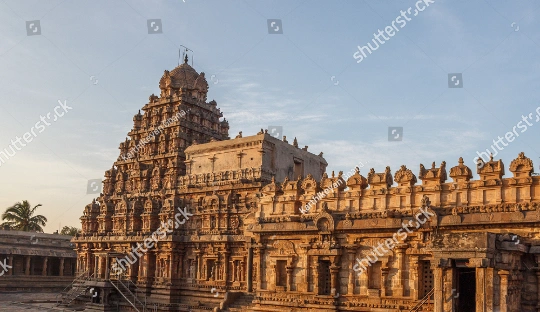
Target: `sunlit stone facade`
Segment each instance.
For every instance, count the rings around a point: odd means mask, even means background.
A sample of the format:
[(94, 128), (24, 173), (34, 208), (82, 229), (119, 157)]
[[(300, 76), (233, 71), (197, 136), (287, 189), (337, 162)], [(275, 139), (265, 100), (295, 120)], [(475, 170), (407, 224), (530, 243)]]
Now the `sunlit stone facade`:
[[(461, 159), (448, 169), (445, 161), (428, 169), (421, 165), (418, 176), (403, 165), (394, 174), (388, 166), (384, 172), (367, 171), (367, 178), (358, 170), (346, 179), (342, 173), (326, 175), (326, 160), (297, 145), (273, 138), (263, 129), (257, 134), (229, 139), (227, 124), (214, 101), (206, 102), (207, 84), (203, 73), (199, 74), (186, 62), (170, 72), (166, 71), (160, 82), (161, 96), (151, 96), (142, 113), (137, 114), (128, 139), (120, 145), (120, 157), (105, 174), (103, 194), (84, 209), (82, 219), (83, 234), (74, 239), (78, 257), (78, 271), (92, 275), (100, 296), (91, 305), (93, 310), (106, 310), (117, 306), (126, 311), (132, 309), (108, 282), (115, 277), (114, 263), (130, 254), (139, 254), (123, 276), (137, 285), (140, 301), (162, 311), (436, 311), (539, 311), (540, 251), (540, 177), (534, 175), (533, 162), (522, 153), (510, 163), (508, 177), (502, 160), (491, 160), (478, 170), (480, 180), (472, 180), (472, 171)], [(137, 246), (148, 240), (161, 224), (167, 224), (184, 206), (190, 214), (176, 230), (143, 251)], [(163, 123), (180, 111), (186, 112), (178, 121)], [(319, 199), (305, 214), (301, 211), (315, 196)], [(140, 144), (151, 132), (155, 134), (147, 144)]]

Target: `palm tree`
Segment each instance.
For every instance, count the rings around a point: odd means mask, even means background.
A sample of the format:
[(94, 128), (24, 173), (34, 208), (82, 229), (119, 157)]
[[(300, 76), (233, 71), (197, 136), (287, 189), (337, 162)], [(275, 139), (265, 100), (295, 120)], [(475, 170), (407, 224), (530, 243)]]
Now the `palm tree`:
[(36, 205), (32, 209), (30, 204), (26, 199), (22, 203), (20, 202), (15, 203), (14, 205), (6, 209), (6, 211), (1, 215), (2, 221), (8, 221), (1, 224), (14, 230), (28, 231), (43, 232), (42, 226), (46, 226), (47, 218), (41, 215), (33, 215), (38, 207), (43, 206), (40, 204)]

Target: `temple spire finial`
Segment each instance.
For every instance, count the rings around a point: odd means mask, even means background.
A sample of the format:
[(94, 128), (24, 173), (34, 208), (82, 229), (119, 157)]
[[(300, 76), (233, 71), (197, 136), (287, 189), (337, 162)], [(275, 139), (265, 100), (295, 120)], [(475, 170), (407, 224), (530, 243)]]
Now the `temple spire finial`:
[(188, 56), (186, 52), (184, 59), (184, 63), (187, 64), (188, 64)]

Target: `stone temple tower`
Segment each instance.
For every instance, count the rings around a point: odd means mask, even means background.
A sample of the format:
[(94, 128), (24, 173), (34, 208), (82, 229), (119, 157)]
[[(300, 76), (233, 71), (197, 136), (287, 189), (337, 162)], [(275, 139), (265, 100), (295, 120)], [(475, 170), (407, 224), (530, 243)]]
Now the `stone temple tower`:
[[(207, 102), (208, 83), (203, 72), (199, 73), (189, 65), (187, 55), (183, 63), (171, 71), (166, 70), (159, 82), (161, 96), (151, 95), (147, 104), (133, 118), (134, 124), (125, 141), (119, 144), (120, 154), (112, 168), (106, 171), (103, 183), (103, 195), (101, 199), (104, 203), (98, 208), (87, 207), (82, 223), (89, 231), (112, 232), (118, 234), (134, 232), (142, 228), (150, 229), (157, 220), (155, 216), (152, 220), (142, 227), (141, 215), (143, 207), (138, 204), (146, 197), (144, 212), (155, 215), (157, 207), (153, 207), (164, 197), (163, 189), (175, 189), (177, 178), (185, 174), (185, 157), (184, 150), (189, 146), (214, 141), (227, 140), (229, 127), (228, 120), (219, 120), (223, 115), (214, 100)], [(89, 222), (84, 222), (87, 216)]]

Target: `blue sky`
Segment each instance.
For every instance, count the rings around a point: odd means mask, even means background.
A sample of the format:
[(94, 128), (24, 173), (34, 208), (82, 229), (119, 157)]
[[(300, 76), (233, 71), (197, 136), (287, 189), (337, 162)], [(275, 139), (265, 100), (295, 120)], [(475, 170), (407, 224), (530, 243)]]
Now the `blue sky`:
[[(154, 1), (89, 1), (0, 0), (0, 150), (9, 146), (11, 140), (30, 130), (40, 117), (65, 100), (73, 108), (0, 166), (0, 210), (24, 199), (44, 205), (39, 211), (49, 219), (46, 231), (51, 232), (65, 225), (80, 226), (79, 218), (85, 205), (96, 195), (86, 195), (87, 180), (100, 178), (118, 156), (118, 146), (131, 128), (133, 115), (146, 103), (150, 94), (159, 93), (158, 82), (164, 70), (172, 70), (177, 64), (180, 44), (194, 50), (194, 69), (205, 72), (210, 84), (209, 99), (215, 99), (230, 122), (232, 138), (241, 130), (245, 137), (271, 125), (282, 125), (290, 143), (297, 136), (300, 145), (317, 154), (322, 150), (329, 164), (328, 171), (348, 171), (360, 162), (365, 163), (364, 176), (372, 166), (380, 173), (389, 165), (394, 173), (403, 164), (417, 173), (421, 162), (427, 167), (445, 160), (448, 168), (455, 166), (460, 155), (473, 170), (476, 152), (490, 148), (497, 136), (502, 136), (540, 105), (540, 19), (540, 2), (531, 0), (509, 1), (482, 0), (462, 1), (437, 0), (359, 64), (353, 57), (358, 45), (366, 45), (378, 30), (382, 30), (417, 1), (408, 0), (294, 1), (206, 1), (196, 0)], [(532, 125), (495, 157), (505, 161), (506, 169), (521, 150), (537, 163), (540, 150), (537, 146), (540, 124)], [(268, 34), (267, 19), (282, 19), (283, 34)], [(389, 126), (404, 127), (403, 141), (388, 141)], [(148, 34), (147, 19), (161, 19), (163, 34)], [(463, 88), (448, 88), (448, 73), (462, 73)], [(41, 35), (27, 36), (26, 21), (40, 21)]]

